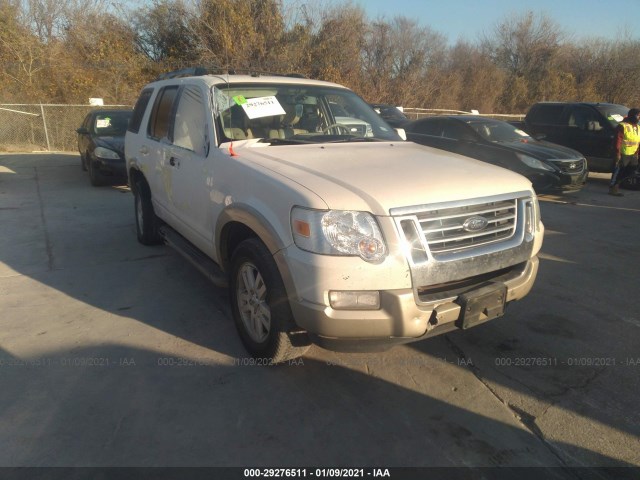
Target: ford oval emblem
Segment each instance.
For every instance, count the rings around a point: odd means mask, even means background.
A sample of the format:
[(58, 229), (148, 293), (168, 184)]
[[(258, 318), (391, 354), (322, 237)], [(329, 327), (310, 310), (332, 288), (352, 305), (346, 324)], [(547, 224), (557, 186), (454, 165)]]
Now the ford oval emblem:
[(478, 215), (467, 218), (462, 225), (463, 229), (468, 232), (478, 232), (484, 229), (488, 224), (488, 220), (484, 217)]

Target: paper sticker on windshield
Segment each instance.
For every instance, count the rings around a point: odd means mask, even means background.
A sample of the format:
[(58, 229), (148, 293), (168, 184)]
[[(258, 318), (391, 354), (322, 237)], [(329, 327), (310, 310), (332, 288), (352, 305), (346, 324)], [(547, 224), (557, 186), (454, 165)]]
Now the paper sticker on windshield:
[(613, 114), (608, 117), (609, 120), (613, 120), (619, 123), (623, 121), (622, 120), (625, 118), (621, 115), (617, 114)]
[(515, 133), (517, 133), (519, 135), (528, 137), (529, 135), (525, 132), (523, 130), (517, 129), (516, 128)]
[(234, 101), (243, 108), (248, 118), (251, 119), (277, 115), (285, 115), (286, 113), (275, 96), (271, 96), (247, 99), (239, 95), (239, 96), (234, 97)]
[(110, 119), (108, 116), (107, 118), (101, 119), (97, 119), (96, 122), (96, 128), (100, 129), (101, 128), (106, 128), (110, 127), (111, 124)]

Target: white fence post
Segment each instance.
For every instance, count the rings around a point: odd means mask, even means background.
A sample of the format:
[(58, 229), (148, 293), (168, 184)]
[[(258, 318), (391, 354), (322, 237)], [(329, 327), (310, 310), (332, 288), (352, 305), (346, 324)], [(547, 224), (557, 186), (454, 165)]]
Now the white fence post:
[(45, 116), (44, 109), (42, 104), (40, 104), (41, 112), (43, 123), (45, 135), (47, 146), (47, 151), (51, 151), (48, 133), (46, 121)]

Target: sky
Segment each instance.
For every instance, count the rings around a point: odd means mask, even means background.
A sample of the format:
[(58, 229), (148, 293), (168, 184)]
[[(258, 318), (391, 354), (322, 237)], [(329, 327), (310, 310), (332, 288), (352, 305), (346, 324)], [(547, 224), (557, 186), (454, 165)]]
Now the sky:
[[(611, 40), (620, 38), (624, 32), (633, 32), (631, 38), (640, 39), (638, 23), (640, 22), (640, 0), (451, 0), (351, 0), (354, 4), (362, 6), (370, 20), (383, 16), (388, 20), (396, 16), (403, 16), (417, 20), (421, 26), (426, 26), (446, 36), (450, 44), (454, 44), (460, 38), (473, 43), (484, 33), (489, 34), (495, 25), (511, 14), (520, 15), (530, 11), (536, 14), (544, 13), (558, 24), (569, 38), (576, 41), (586, 38), (600, 37)], [(345, 3), (349, 0), (334, 0), (334, 5)]]

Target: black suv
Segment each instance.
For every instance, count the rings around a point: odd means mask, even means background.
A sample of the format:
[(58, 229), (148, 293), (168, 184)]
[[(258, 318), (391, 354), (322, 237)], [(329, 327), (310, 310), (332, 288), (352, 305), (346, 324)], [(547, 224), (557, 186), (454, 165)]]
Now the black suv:
[(617, 126), (627, 114), (629, 109), (623, 105), (607, 103), (577, 103), (555, 102), (541, 102), (533, 105), (527, 114), (524, 123), (521, 127), (529, 134), (537, 139), (541, 139), (577, 150), (587, 158), (589, 171), (611, 173), (615, 162), (614, 147), (614, 142)]

